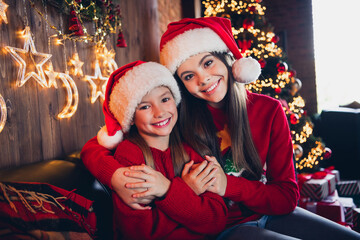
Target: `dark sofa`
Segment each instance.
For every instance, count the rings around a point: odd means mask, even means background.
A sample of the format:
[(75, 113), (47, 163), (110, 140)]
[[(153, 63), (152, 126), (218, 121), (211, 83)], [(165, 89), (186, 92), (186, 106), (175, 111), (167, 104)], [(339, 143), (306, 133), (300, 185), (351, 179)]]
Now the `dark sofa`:
[(94, 201), (93, 207), (97, 220), (96, 228), (97, 226), (97, 239), (112, 239), (112, 204), (111, 193), (109, 189), (95, 179), (84, 166), (80, 158), (79, 152), (70, 155), (64, 160), (53, 160), (40, 162), (9, 169), (0, 170), (0, 182), (34, 182), (47, 183), (69, 191), (75, 190), (76, 193), (90, 200)]
[(315, 135), (321, 137), (327, 147), (329, 147), (332, 151), (332, 155), (327, 164), (330, 165), (334, 165), (336, 169), (340, 171), (342, 179), (346, 179), (350, 180), (355, 179), (360, 179), (359, 168), (360, 170), (360, 109), (356, 109), (345, 107), (340, 107), (338, 108), (324, 110), (317, 116), (316, 116), (314, 121), (315, 125)]

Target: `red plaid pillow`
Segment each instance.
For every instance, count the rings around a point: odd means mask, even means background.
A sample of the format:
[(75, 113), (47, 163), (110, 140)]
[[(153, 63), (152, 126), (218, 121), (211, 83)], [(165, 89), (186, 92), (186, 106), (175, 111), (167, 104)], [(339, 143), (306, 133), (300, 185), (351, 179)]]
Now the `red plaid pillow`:
[(49, 184), (41, 183), (9, 182), (0, 182), (0, 239), (94, 239), (96, 228), (96, 217), (92, 207), (93, 202), (77, 194), (73, 191), (68, 191)]

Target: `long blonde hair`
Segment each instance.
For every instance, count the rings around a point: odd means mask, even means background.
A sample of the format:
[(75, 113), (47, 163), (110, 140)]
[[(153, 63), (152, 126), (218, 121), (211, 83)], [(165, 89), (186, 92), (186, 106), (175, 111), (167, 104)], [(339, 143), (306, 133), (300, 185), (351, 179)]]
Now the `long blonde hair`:
[[(226, 66), (228, 70), (229, 84), (227, 93), (225, 97), (225, 112), (229, 120), (229, 133), (231, 137), (231, 153), (235, 166), (246, 169), (242, 176), (254, 180), (259, 180), (262, 173), (262, 167), (260, 158), (252, 139), (251, 129), (249, 124), (246, 105), (247, 97), (245, 86), (241, 84), (236, 83), (232, 74), (231, 67), (227, 61), (230, 55), (222, 53), (212, 53), (212, 55), (222, 61)], [(206, 101), (197, 98), (191, 95), (185, 87), (180, 78), (175, 73), (175, 77), (178, 82), (182, 95), (182, 101), (180, 107), (179, 116), (180, 130), (185, 141), (197, 151), (201, 155), (213, 155), (218, 159), (222, 166), (225, 164), (222, 158), (216, 133), (217, 131), (211, 114), (207, 106)]]

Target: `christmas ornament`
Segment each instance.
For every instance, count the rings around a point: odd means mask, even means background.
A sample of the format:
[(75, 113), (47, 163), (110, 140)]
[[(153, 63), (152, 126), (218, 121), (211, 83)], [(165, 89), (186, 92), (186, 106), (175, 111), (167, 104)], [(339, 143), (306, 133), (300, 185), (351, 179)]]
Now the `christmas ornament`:
[(262, 69), (265, 68), (267, 62), (262, 58), (258, 60), (259, 63)]
[(288, 70), (288, 65), (284, 62), (280, 62), (279, 64), (278, 62), (276, 66), (279, 73), (282, 73)]
[(243, 27), (244, 29), (248, 29), (254, 26), (254, 21), (252, 19), (248, 18), (247, 18), (243, 20)]
[(325, 146), (324, 153), (324, 159), (329, 159), (330, 158), (332, 154), (332, 150), (330, 148), (326, 147)]
[(278, 88), (275, 88), (275, 92), (276, 94), (280, 94), (282, 90), (280, 87), (276, 87)]
[(299, 116), (296, 114), (291, 114), (290, 117), (290, 123), (294, 125), (298, 123), (299, 121)]
[(302, 149), (301, 145), (297, 144), (294, 144), (293, 147), (296, 160), (297, 159), (301, 158), (303, 154), (303, 147)]
[(68, 74), (69, 73), (59, 73), (58, 75), (59, 77), (63, 82), (67, 92), (67, 99), (66, 104), (62, 111), (58, 114), (58, 118), (70, 118), (76, 112), (78, 105), (79, 99), (78, 94), (78, 90), (74, 81)]
[(82, 27), (74, 9), (73, 8), (70, 12), (70, 21), (69, 25), (70, 25), (69, 29), (72, 33), (73, 34), (77, 36), (83, 36), (84, 34)]
[(0, 120), (0, 133), (1, 133), (5, 125), (7, 117), (7, 110), (5, 101), (1, 94), (0, 95), (0, 117), (1, 115)]
[(44, 73), (43, 66), (51, 57), (51, 54), (40, 53), (36, 51), (35, 46), (33, 40), (31, 36), (30, 27), (26, 26), (23, 32), (25, 39), (24, 47), (23, 49), (7, 46), (5, 48), (11, 55), (15, 61), (19, 64), (19, 68), (17, 80), (16, 85), (19, 87), (23, 86), (30, 78), (34, 78), (42, 87), (47, 87), (47, 84)]
[[(96, 60), (95, 67), (95, 72), (94, 76), (85, 75), (85, 80), (88, 81), (91, 87), (91, 103), (94, 103), (100, 96), (104, 101), (105, 95), (105, 91), (108, 78), (102, 76), (101, 71), (98, 60)], [(97, 83), (97, 84), (95, 83), (96, 81)]]
[(83, 76), (82, 65), (83, 67), (84, 62), (80, 61), (78, 53), (74, 53), (72, 59), (70, 59), (69, 64), (69, 65), (73, 65), (74, 67), (72, 73), (75, 76)]
[(256, 7), (255, 6), (251, 6), (247, 9), (252, 13), (254, 13), (256, 11)]
[(48, 65), (47, 71), (46, 69), (45, 72), (48, 77), (49, 81), (48, 80), (48, 85), (47, 87), (49, 88), (53, 86), (56, 88), (57, 88), (56, 78), (58, 75), (58, 73), (56, 72), (54, 72), (53, 65), (51, 61)]
[(249, 40), (243, 39), (244, 40), (239, 40), (237, 41), (238, 45), (241, 50), (241, 53), (243, 53), (247, 50), (251, 48), (252, 42), (253, 41)]
[(0, 21), (1, 23), (1, 18), (6, 24), (8, 23), (7, 19), (6, 14), (5, 12), (8, 7), (8, 5), (1, 0), (0, 1)]
[(119, 32), (116, 46), (119, 47), (127, 47), (127, 45), (122, 31), (120, 29)]
[(289, 73), (289, 77), (295, 77), (296, 75), (296, 70), (293, 70), (289, 71), (290, 75)]
[(280, 39), (279, 36), (276, 35), (272, 37), (271, 42), (275, 43), (275, 44), (279, 42)]

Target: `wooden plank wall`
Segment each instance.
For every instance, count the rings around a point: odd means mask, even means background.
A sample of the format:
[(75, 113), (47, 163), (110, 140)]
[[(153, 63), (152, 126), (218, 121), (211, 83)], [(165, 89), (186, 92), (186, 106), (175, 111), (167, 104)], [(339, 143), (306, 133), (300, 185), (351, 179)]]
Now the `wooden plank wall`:
[[(75, 51), (74, 42), (66, 41), (64, 46), (48, 45), (48, 38), (56, 32), (47, 29), (46, 22), (30, 6), (28, 0), (4, 0), (9, 6), (7, 12), (8, 24), (0, 23), (0, 42), (2, 51), (0, 53), (0, 93), (6, 101), (7, 119), (4, 129), (0, 134), (0, 168), (6, 168), (57, 158), (64, 158), (69, 154), (82, 148), (85, 142), (96, 134), (99, 129), (104, 123), (101, 107), (103, 101), (90, 102), (90, 87), (83, 77), (72, 76), (77, 86), (79, 93), (79, 100), (78, 109), (72, 117), (67, 119), (60, 119), (56, 116), (64, 108), (66, 91), (61, 81), (57, 82), (58, 88), (43, 88), (32, 78), (21, 87), (15, 85), (18, 71), (18, 67), (12, 57), (3, 50), (5, 46), (23, 48), (24, 44), (23, 40), (18, 37), (17, 32), (24, 29), (26, 20), (28, 21), (37, 52), (52, 54), (51, 61), (56, 72), (66, 72), (66, 63)], [(119, 67), (134, 60), (158, 61), (159, 30), (157, 0), (125, 0), (120, 2), (123, 20), (123, 30), (128, 48), (116, 48), (117, 34), (113, 34), (110, 38), (107, 45), (108, 49), (115, 49), (116, 53), (115, 61)], [(76, 48), (80, 58), (85, 63), (82, 69), (85, 75), (94, 75), (95, 49), (92, 45), (78, 42)], [(58, 27), (61, 21), (66, 28), (69, 16), (59, 14), (58, 9), (46, 3), (47, 18), (49, 22)], [(44, 1), (35, 1), (38, 9), (44, 13)]]

